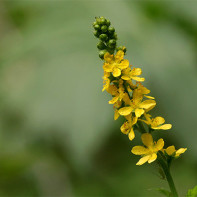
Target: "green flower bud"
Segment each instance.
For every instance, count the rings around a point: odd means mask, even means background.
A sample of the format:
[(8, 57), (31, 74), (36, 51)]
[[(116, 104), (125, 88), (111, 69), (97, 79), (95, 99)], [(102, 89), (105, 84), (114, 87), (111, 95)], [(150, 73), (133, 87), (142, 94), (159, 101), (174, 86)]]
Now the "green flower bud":
[(100, 17), (100, 23), (101, 25), (105, 25), (106, 23), (106, 19), (104, 17)]
[(114, 32), (114, 34), (110, 36), (111, 38), (117, 40), (117, 33)]
[(97, 48), (101, 50), (106, 48), (106, 45), (103, 43), (105, 42), (99, 41), (97, 45)]
[(107, 51), (111, 54), (115, 53), (114, 52), (114, 49), (108, 48)]
[(96, 16), (96, 22), (99, 26), (101, 23), (101, 22), (100, 18), (97, 18)]
[(101, 31), (105, 33), (106, 31), (107, 33), (108, 27), (105, 25), (104, 25), (101, 27)]
[(114, 39), (110, 39), (108, 43), (110, 45), (115, 45), (116, 44), (116, 40)]
[(112, 34), (116, 31), (115, 30), (114, 27), (109, 27), (108, 30), (109, 33)]
[(121, 50), (125, 53), (126, 53), (126, 49), (127, 50), (125, 46), (120, 46), (115, 50), (119, 51), (117, 50)]
[(102, 60), (103, 59), (105, 54), (107, 51), (108, 50), (102, 50), (99, 52), (99, 56)]
[(92, 26), (93, 24), (93, 27), (98, 24), (97, 23), (96, 21), (94, 22), (93, 22)]
[(98, 38), (100, 34), (98, 31), (95, 31), (93, 32), (94, 36)]
[(106, 34), (102, 34), (99, 36), (100, 40), (104, 41), (108, 40), (108, 36)]
[(107, 18), (106, 23), (106, 25), (109, 27), (111, 23), (110, 22)]
[(97, 23), (94, 27), (95, 30), (99, 30), (100, 28), (100, 27)]

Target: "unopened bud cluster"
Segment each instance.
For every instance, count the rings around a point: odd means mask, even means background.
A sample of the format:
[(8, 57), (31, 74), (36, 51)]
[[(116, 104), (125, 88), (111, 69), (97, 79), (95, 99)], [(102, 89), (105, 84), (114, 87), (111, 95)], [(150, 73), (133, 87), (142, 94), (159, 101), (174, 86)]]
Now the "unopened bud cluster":
[(94, 31), (95, 29), (94, 33), (95, 37), (99, 38), (99, 43), (98, 41), (97, 47), (99, 50), (99, 56), (102, 60), (103, 59), (106, 52), (109, 52), (110, 54), (114, 54), (115, 50), (123, 50), (125, 54), (126, 50), (126, 47), (121, 46), (117, 48), (117, 35), (115, 31), (114, 27), (110, 26), (110, 24), (111, 24), (109, 20), (104, 18), (105, 17), (96, 17), (96, 21), (93, 23)]

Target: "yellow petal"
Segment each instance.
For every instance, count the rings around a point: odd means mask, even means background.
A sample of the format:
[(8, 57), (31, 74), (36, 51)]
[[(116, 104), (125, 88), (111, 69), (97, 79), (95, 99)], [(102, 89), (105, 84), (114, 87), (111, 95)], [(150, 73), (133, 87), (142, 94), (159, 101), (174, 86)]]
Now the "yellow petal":
[(169, 147), (165, 149), (165, 152), (170, 156), (171, 155), (176, 151), (174, 146), (169, 146)]
[(137, 165), (141, 165), (148, 161), (151, 156), (149, 155), (143, 157), (135, 164)]
[(142, 146), (136, 146), (132, 148), (131, 152), (136, 155), (144, 155), (148, 153), (150, 151), (148, 149)]
[(131, 107), (122, 107), (124, 108), (119, 109), (119, 114), (123, 116), (126, 116), (130, 114), (133, 110), (133, 108)]
[(142, 74), (142, 70), (139, 68), (134, 68), (131, 70), (131, 74), (137, 76)]
[(157, 130), (162, 129), (163, 130), (167, 130), (172, 128), (172, 125), (170, 124), (166, 124), (156, 127), (152, 127), (152, 128)]
[(159, 116), (153, 119), (153, 124), (154, 126), (158, 126), (164, 123), (165, 121), (166, 120), (162, 117)]
[(120, 69), (115, 67), (113, 70), (113, 76), (116, 77), (117, 77), (121, 75), (121, 70)]
[(118, 67), (122, 70), (128, 67), (129, 67), (129, 61), (125, 59), (124, 60), (123, 59), (119, 65), (118, 63)]
[(142, 102), (139, 106), (139, 107), (144, 109), (148, 109), (156, 105), (156, 104), (155, 100), (146, 100)]
[(122, 133), (127, 134), (128, 134), (131, 128), (131, 126), (127, 120), (121, 127), (120, 129)]
[(133, 128), (131, 128), (131, 129), (128, 136), (130, 138), (128, 139), (132, 141), (135, 137), (135, 134), (133, 130)]
[(151, 99), (156, 99), (154, 97), (145, 95), (145, 97)]
[(164, 145), (164, 141), (161, 137), (161, 139), (159, 139), (155, 145), (154, 149), (156, 150), (154, 151), (158, 151), (162, 149)]
[(111, 55), (111, 54), (107, 52), (106, 54), (105, 52), (104, 59), (105, 61), (111, 63), (113, 60), (113, 55)]
[(130, 77), (126, 76), (128, 75), (123, 75), (121, 78), (124, 80), (130, 80)]
[(112, 104), (114, 104), (116, 101), (117, 103), (117, 101), (119, 98), (119, 96), (115, 96), (117, 97), (112, 97), (114, 98), (107, 103)]
[(114, 116), (114, 120), (117, 120), (120, 115), (118, 111), (119, 110), (115, 110)]
[(184, 153), (187, 149), (188, 148), (181, 148), (177, 150), (176, 153), (175, 157), (179, 157), (180, 155), (180, 154)]
[(137, 108), (136, 110), (135, 108), (135, 113), (136, 117), (140, 117), (144, 112), (144, 110), (142, 109)]
[(112, 64), (106, 63), (104, 63), (103, 68), (105, 72), (112, 72), (113, 67)]
[(137, 81), (141, 82), (145, 81), (145, 78), (137, 77), (131, 77), (132, 79)]
[(149, 157), (148, 163), (151, 163), (157, 159), (157, 154), (155, 153), (153, 153), (150, 158)]
[(116, 61), (121, 61), (122, 60), (124, 56), (124, 52), (121, 50), (120, 50), (116, 53), (115, 57)]
[(152, 135), (148, 133), (145, 133), (141, 135), (141, 138), (144, 145), (148, 147), (152, 147), (153, 145), (153, 140)]

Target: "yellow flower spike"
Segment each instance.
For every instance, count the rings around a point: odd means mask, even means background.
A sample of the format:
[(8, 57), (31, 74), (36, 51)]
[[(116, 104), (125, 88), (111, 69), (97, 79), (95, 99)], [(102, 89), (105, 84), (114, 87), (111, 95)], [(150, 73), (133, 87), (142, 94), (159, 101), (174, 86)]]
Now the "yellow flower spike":
[(165, 123), (165, 119), (164, 118), (159, 116), (155, 118), (151, 118), (151, 115), (149, 114), (144, 113), (144, 115), (146, 119), (147, 120), (141, 120), (144, 122), (148, 125), (150, 125), (152, 129), (159, 130), (159, 129), (166, 130), (171, 129), (172, 125), (170, 124), (163, 124)]
[(115, 56), (111, 55), (107, 52), (106, 54), (105, 52), (104, 58), (105, 62), (103, 66), (104, 71), (110, 73), (115, 77), (119, 77), (121, 75), (121, 71), (126, 68), (129, 67), (129, 61), (125, 59), (123, 59), (124, 55), (124, 52), (120, 50), (116, 53), (116, 55)]
[(136, 146), (132, 148), (131, 152), (136, 155), (142, 155), (142, 158), (138, 161), (136, 165), (141, 165), (145, 163), (146, 162), (151, 163), (157, 159), (157, 152), (163, 149), (164, 143), (163, 139), (159, 139), (155, 144), (153, 141), (152, 135), (149, 133), (144, 133), (146, 134), (142, 134), (141, 138), (143, 143), (146, 147), (142, 146)]
[(177, 158), (181, 155), (179, 154), (183, 154), (187, 149), (188, 148), (182, 148), (178, 149), (177, 151), (173, 145), (171, 146), (167, 147), (169, 148), (164, 149), (164, 153), (165, 151), (169, 156), (173, 156), (173, 157)]

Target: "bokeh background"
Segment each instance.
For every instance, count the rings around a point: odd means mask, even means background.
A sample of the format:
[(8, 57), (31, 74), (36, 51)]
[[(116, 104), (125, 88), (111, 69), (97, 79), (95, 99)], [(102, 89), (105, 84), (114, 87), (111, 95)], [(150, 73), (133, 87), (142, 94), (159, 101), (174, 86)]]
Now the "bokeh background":
[(175, 144), (176, 148), (187, 147), (188, 151), (179, 159), (175, 161), (172, 167), (172, 173), (180, 196), (184, 196), (189, 188), (193, 188), (197, 183), (197, 134), (196, 125), (197, 117), (196, 113), (197, 109), (197, 1), (44, 1), (16, 1), (0, 0), (0, 7), (0, 196), (55, 196), (136, 196), (161, 196), (156, 189), (160, 187), (168, 188), (166, 182), (158, 177), (156, 162), (150, 165), (146, 164), (140, 167), (135, 165), (139, 157), (130, 154), (131, 147), (140, 143), (139, 136), (132, 143), (119, 130), (123, 120), (114, 121), (112, 106), (107, 103), (111, 96), (101, 92), (102, 86), (102, 62), (98, 57), (98, 52), (96, 48), (97, 39), (92, 34), (92, 24), (95, 16), (103, 16), (110, 19), (118, 34), (118, 43), (127, 47), (127, 57), (132, 65), (143, 69), (143, 75), (146, 79), (144, 84), (152, 91), (151, 95), (156, 97), (157, 107), (153, 112), (154, 115), (160, 115), (165, 117), (167, 122), (173, 124), (173, 130), (159, 132), (159, 137), (163, 137), (167, 145)]

